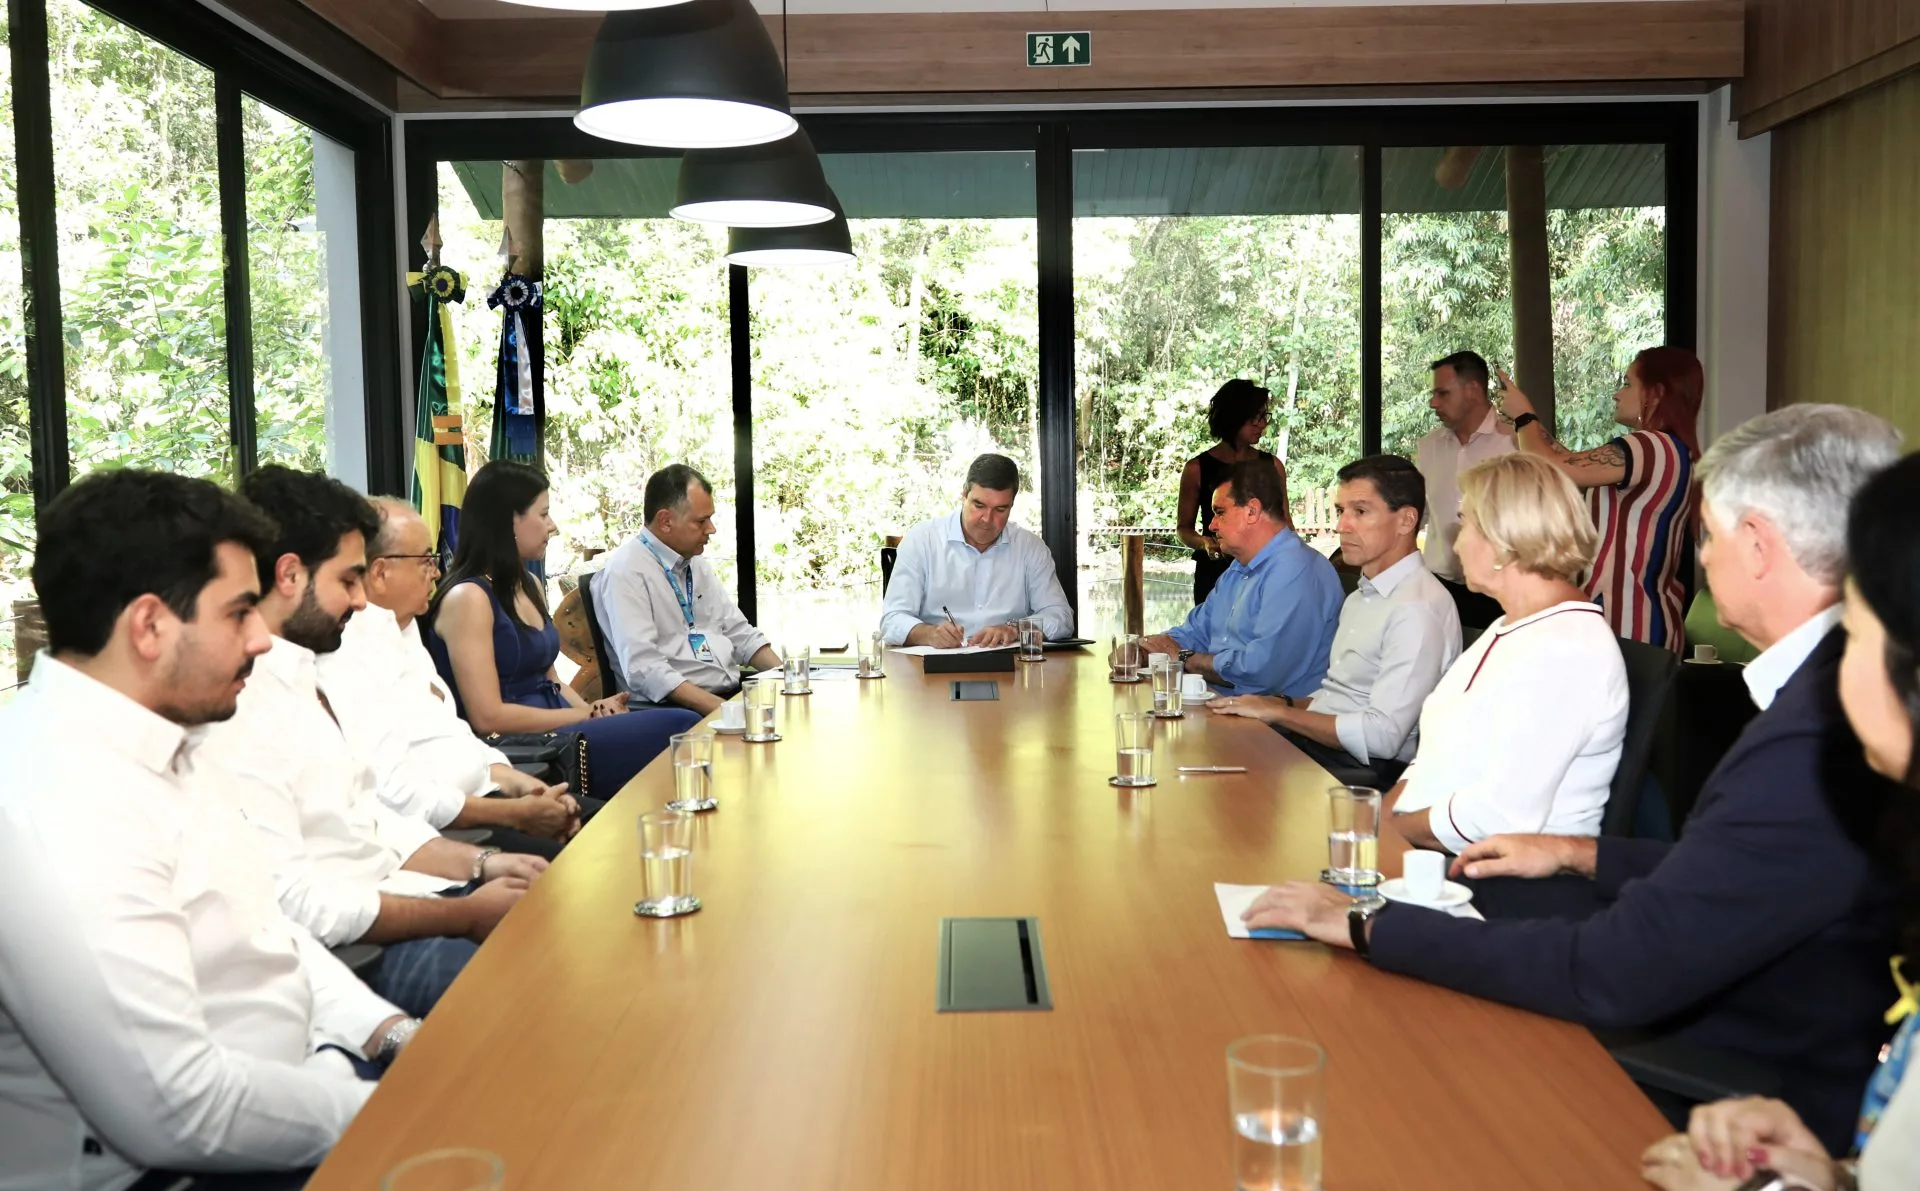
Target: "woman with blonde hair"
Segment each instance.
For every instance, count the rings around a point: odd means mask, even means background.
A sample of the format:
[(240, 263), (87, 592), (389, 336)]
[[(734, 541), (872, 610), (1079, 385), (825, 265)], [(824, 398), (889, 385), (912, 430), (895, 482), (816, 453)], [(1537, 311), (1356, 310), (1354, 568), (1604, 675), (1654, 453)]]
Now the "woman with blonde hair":
[(1501, 833), (1597, 836), (1621, 752), (1628, 707), (1627, 680), (1618, 641), (1606, 618), (1579, 585), (1596, 551), (1597, 533), (1585, 501), (1572, 481), (1550, 462), (1531, 455), (1511, 454), (1481, 463), (1460, 475), (1461, 526), (1456, 548), (1468, 587), (1496, 599), (1504, 613), (1459, 657), (1421, 708), (1418, 754), (1395, 790), (1395, 825), (1415, 845), (1458, 853), (1474, 842)]

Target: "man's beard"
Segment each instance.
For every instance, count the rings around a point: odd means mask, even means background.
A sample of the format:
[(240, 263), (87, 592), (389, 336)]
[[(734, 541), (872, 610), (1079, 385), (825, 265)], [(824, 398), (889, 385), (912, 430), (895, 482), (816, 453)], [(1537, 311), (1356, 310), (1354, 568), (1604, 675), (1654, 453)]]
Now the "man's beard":
[[(223, 689), (220, 695), (204, 702), (190, 703), (163, 703), (155, 708), (156, 713), (172, 723), (188, 728), (230, 720), (237, 711), (237, 695), (229, 698)], [(183, 672), (190, 670), (192, 658), (188, 658), (175, 664), (168, 672), (166, 684), (168, 695), (191, 684), (182, 678)], [(253, 670), (253, 658), (248, 658), (234, 676), (235, 680), (244, 682)]]
[(333, 616), (324, 611), (318, 603), (314, 585), (311, 580), (302, 597), (300, 603), (283, 624), (279, 636), (316, 654), (329, 654), (341, 647), (346, 618)]

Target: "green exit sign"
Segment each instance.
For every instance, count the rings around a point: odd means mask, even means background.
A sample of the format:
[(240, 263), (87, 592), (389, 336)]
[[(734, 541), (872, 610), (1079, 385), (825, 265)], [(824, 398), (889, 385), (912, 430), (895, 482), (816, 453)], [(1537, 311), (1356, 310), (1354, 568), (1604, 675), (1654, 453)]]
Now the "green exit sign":
[(1092, 59), (1091, 34), (1087, 30), (1066, 32), (1030, 33), (1026, 35), (1027, 65), (1031, 67), (1072, 66), (1089, 66)]

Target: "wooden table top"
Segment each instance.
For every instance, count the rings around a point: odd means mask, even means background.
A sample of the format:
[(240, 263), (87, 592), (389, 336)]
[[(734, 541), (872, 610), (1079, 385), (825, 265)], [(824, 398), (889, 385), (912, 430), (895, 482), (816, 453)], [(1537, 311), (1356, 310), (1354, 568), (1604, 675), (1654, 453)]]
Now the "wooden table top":
[[(511, 1188), (883, 1189), (1231, 1188), (1224, 1049), (1241, 1035), (1277, 1032), (1316, 1039), (1329, 1052), (1325, 1168), (1328, 1191), (1639, 1188), (1638, 1153), (1667, 1126), (1584, 1029), (1384, 973), (1320, 945), (1228, 939), (1211, 885), (1312, 876), (1326, 863), (1326, 774), (1264, 725), (1192, 709), (1157, 735), (1158, 787), (1115, 790), (1112, 711), (1147, 700), (1147, 688), (1110, 685), (1101, 659), (1070, 652), (997, 678), (1000, 702), (950, 703), (947, 675), (923, 676), (917, 659), (891, 654), (885, 681), (817, 680), (814, 695), (780, 700), (781, 743), (754, 745), (722, 734), (715, 750), (718, 811), (698, 817), (693, 883), (706, 908), (678, 921), (640, 920), (635, 816), (672, 796), (666, 757), (646, 769), (576, 840), (483, 947), (311, 1183), (312, 1191), (369, 1191), (398, 1160), (433, 1147), (478, 1145), (501, 1155)], [(1055, 1006), (1051, 1012), (936, 1014), (937, 935), (942, 916), (1038, 916)], [(1172, 776), (1179, 763), (1249, 765), (1247, 775)], [(1383, 866), (1397, 872), (1397, 849), (1383, 841)]]

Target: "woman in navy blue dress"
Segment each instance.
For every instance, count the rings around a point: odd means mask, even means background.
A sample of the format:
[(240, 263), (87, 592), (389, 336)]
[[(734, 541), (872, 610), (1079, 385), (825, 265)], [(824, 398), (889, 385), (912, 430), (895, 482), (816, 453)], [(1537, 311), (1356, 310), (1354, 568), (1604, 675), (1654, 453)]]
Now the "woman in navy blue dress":
[(548, 480), (539, 470), (500, 459), (485, 465), (473, 477), (462, 506), (455, 556), (428, 615), (426, 642), (469, 723), (482, 735), (576, 731), (586, 735), (596, 797), (609, 798), (667, 746), (670, 735), (691, 730), (700, 717), (681, 709), (627, 710), (625, 693), (590, 704), (556, 676), (559, 635), (549, 613), (542, 588), (526, 565), (544, 558), (548, 541), (558, 532), (549, 514)]

